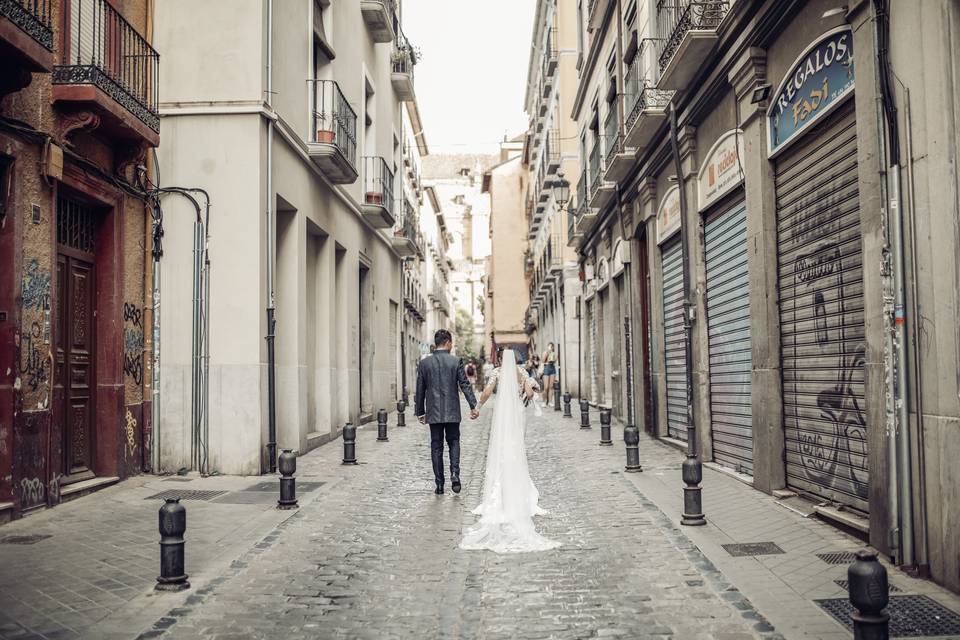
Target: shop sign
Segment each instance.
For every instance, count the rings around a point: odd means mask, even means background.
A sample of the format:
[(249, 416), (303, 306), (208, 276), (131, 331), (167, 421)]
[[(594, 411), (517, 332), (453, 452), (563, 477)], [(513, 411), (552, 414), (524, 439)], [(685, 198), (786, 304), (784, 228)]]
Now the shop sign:
[(679, 230), (681, 222), (680, 199), (679, 187), (675, 185), (669, 189), (660, 204), (657, 214), (657, 243), (661, 244)]
[(798, 59), (781, 82), (768, 110), (768, 151), (770, 156), (774, 155), (808, 128), (842, 102), (844, 97), (854, 91), (853, 36), (849, 25), (828, 32), (812, 43)]
[(698, 206), (700, 211), (704, 210), (742, 183), (744, 179), (744, 174), (741, 161), (745, 156), (743, 137), (741, 130), (733, 130), (722, 135), (709, 151), (698, 175)]

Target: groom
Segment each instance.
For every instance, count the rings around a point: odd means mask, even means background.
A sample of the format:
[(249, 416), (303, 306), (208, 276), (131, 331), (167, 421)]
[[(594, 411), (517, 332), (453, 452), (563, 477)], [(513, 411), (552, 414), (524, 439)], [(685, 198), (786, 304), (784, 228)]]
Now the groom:
[(466, 375), (462, 360), (450, 354), (453, 344), (451, 333), (443, 328), (435, 333), (435, 350), (421, 361), (418, 369), (415, 399), (415, 412), (421, 424), (430, 424), (432, 461), (436, 484), (435, 494), (444, 494), (443, 440), (445, 435), (449, 448), (452, 489), (456, 494), (462, 489), (459, 474), (460, 444), (460, 425), (461, 417), (458, 390), (462, 391), (471, 408), (470, 417), (475, 420), (479, 415), (476, 398)]

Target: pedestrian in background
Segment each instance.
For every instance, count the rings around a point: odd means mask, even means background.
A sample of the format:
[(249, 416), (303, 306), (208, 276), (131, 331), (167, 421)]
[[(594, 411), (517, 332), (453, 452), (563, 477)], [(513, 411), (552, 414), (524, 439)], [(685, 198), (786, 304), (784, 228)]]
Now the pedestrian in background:
[(553, 384), (556, 374), (556, 365), (557, 355), (554, 347), (554, 343), (550, 342), (542, 357), (543, 367), (543, 397), (546, 405), (550, 406), (553, 390)]

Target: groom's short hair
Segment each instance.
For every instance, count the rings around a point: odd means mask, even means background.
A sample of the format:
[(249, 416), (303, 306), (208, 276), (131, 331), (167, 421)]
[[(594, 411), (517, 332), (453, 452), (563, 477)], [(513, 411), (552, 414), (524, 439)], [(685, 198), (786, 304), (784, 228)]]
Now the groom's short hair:
[(445, 344), (452, 342), (452, 335), (448, 330), (444, 329), (439, 329), (435, 334), (434, 342), (437, 348)]

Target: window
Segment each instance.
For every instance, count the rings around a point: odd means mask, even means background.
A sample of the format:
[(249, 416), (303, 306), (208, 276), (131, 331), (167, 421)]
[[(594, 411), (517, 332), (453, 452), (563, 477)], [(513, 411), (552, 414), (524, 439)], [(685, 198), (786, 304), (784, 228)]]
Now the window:
[(636, 0), (630, 0), (624, 13), (624, 28), (623, 30), (625, 38), (624, 49), (624, 55), (623, 62), (629, 66), (637, 52), (638, 46), (637, 17), (637, 11)]

